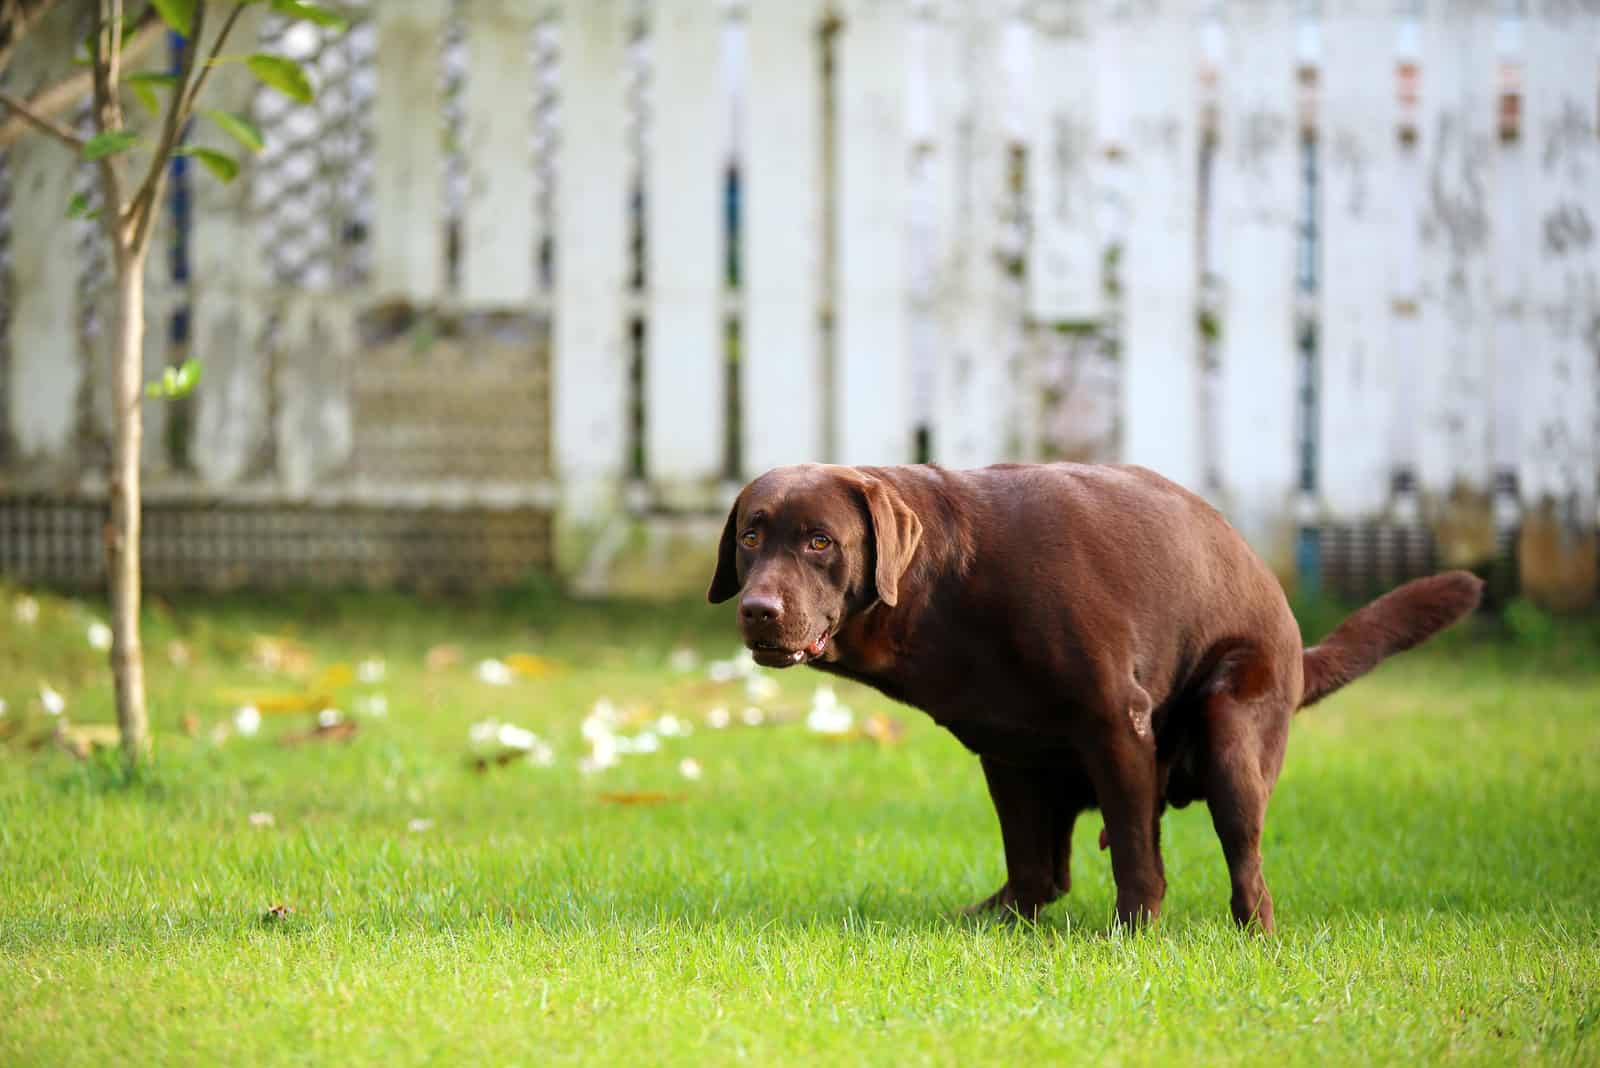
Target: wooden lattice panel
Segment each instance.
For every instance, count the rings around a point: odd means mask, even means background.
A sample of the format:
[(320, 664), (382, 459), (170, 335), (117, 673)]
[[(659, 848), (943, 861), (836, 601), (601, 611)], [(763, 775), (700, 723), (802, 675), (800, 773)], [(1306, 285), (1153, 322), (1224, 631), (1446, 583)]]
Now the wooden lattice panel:
[[(426, 589), (481, 588), (514, 584), (551, 566), (549, 512), (532, 508), (408, 508), (351, 504), (302, 506), (185, 500), (146, 502), (142, 551), (146, 584), (153, 589), (325, 586), (405, 587)], [(83, 588), (103, 583), (105, 502), (90, 498), (0, 497), (0, 573), (16, 580)]]

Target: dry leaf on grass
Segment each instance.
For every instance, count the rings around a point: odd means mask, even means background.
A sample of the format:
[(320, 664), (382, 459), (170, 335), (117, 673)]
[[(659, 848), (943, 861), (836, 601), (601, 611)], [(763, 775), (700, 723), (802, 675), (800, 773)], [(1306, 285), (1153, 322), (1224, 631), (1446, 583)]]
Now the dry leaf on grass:
[(905, 727), (900, 721), (884, 713), (877, 713), (868, 717), (863, 726), (862, 731), (865, 736), (881, 745), (897, 744), (904, 739)]
[(619, 791), (617, 792), (603, 792), (595, 795), (596, 799), (604, 803), (622, 805), (654, 805), (682, 801), (687, 799), (688, 795), (682, 792), (677, 793), (646, 791)]
[(320, 724), (312, 730), (285, 735), (279, 740), (282, 746), (295, 746), (313, 742), (348, 742), (355, 736), (359, 728), (358, 722), (351, 720), (341, 720), (327, 725)]
[(261, 917), (262, 922), (270, 924), (283, 922), (289, 919), (295, 911), (292, 907), (284, 904), (272, 904)]
[(424, 663), (427, 670), (431, 672), (441, 672), (457, 666), (461, 663), (463, 654), (461, 648), (455, 645), (437, 645), (430, 648), (425, 655)]

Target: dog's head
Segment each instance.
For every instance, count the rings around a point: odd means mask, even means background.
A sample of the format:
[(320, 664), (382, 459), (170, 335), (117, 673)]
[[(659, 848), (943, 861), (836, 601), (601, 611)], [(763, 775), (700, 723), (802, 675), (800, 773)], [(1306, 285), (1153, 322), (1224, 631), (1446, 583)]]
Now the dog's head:
[(768, 667), (785, 667), (835, 655), (829, 642), (846, 620), (880, 601), (890, 607), (898, 602), (901, 584), (921, 538), (922, 524), (894, 487), (853, 468), (815, 464), (776, 468), (747, 485), (734, 503), (722, 534), (716, 570), (707, 596), (712, 603), (722, 603), (740, 593), (740, 629), (757, 662)]

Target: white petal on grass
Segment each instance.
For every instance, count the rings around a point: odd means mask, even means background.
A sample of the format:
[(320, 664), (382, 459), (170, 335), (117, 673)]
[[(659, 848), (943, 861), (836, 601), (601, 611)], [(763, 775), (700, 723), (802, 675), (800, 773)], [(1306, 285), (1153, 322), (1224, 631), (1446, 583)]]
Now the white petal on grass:
[(646, 730), (636, 735), (632, 740), (634, 753), (650, 753), (657, 752), (660, 747), (659, 737), (654, 731)]
[(430, 830), (434, 827), (434, 820), (430, 818), (413, 818), (408, 823), (407, 828), (410, 833), (421, 833)]
[(39, 602), (31, 596), (21, 596), (15, 602), (13, 608), (13, 616), (16, 622), (25, 625), (31, 625), (37, 622), (39, 615)]
[(691, 671), (698, 666), (699, 660), (698, 654), (693, 648), (681, 647), (676, 649), (669, 655), (668, 662), (669, 667), (673, 672), (683, 673)]
[(779, 686), (775, 679), (760, 673), (751, 673), (746, 680), (746, 695), (752, 701), (767, 701), (777, 696), (780, 691)]
[(607, 734), (591, 739), (591, 753), (590, 758), (599, 767), (610, 767), (617, 763), (621, 752), (620, 739), (613, 735)]
[(853, 715), (849, 708), (842, 706), (836, 706), (829, 708), (812, 707), (805, 720), (807, 728), (816, 733), (833, 735), (848, 733), (853, 725)]
[(363, 660), (357, 666), (357, 677), (360, 682), (370, 685), (384, 680), (386, 673), (386, 665), (382, 659), (374, 657)]
[(694, 781), (700, 780), (704, 772), (701, 764), (693, 758), (685, 757), (679, 763), (679, 771), (683, 778)]
[(718, 705), (708, 710), (705, 719), (707, 726), (713, 729), (722, 729), (727, 727), (730, 722), (729, 710), (724, 706)]
[(325, 708), (318, 713), (318, 722), (320, 727), (325, 728), (331, 728), (338, 725), (343, 718), (341, 710), (334, 708)]
[(97, 620), (90, 623), (87, 628), (86, 636), (89, 646), (98, 651), (107, 651), (111, 648), (113, 637), (111, 629), (106, 623)]
[(59, 716), (64, 712), (66, 705), (65, 698), (57, 691), (47, 684), (41, 684), (39, 698), (45, 712), (52, 716)]
[(755, 726), (759, 725), (765, 720), (765, 714), (763, 710), (755, 706), (748, 706), (741, 712), (741, 719), (746, 725)]
[(259, 730), (261, 723), (261, 715), (258, 709), (252, 705), (245, 705), (235, 711), (234, 721), (235, 728), (241, 736), (254, 735)]
[(554, 749), (547, 743), (541, 740), (535, 743), (529, 750), (527, 760), (538, 767), (548, 767), (553, 766), (555, 759)]
[(272, 813), (264, 811), (257, 811), (249, 814), (248, 821), (251, 826), (263, 828), (273, 827), (275, 824), (275, 819)]
[(513, 674), (511, 668), (501, 661), (492, 658), (479, 661), (476, 670), (477, 679), (491, 685), (502, 686), (509, 685), (513, 680)]
[(671, 714), (663, 714), (656, 722), (655, 729), (658, 734), (664, 737), (680, 737), (689, 735), (692, 731), (692, 725), (687, 722)]
[(371, 694), (357, 697), (354, 703), (354, 708), (357, 713), (374, 718), (380, 718), (386, 716), (388, 712), (388, 703), (385, 694)]
[(533, 731), (508, 723), (500, 726), (497, 732), (496, 737), (500, 745), (505, 748), (525, 751), (530, 750), (540, 741)]

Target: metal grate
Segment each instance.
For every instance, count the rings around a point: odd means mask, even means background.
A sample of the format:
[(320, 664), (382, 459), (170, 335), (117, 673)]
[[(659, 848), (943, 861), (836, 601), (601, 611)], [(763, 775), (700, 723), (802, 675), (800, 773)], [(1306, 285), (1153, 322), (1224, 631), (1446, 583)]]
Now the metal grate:
[(363, 284), (371, 273), (370, 210), (373, 181), (371, 109), (375, 85), (373, 61), (376, 29), (366, 16), (364, 0), (348, 4), (353, 21), (347, 33), (335, 34), (310, 24), (270, 15), (263, 24), (262, 49), (297, 59), (319, 89), (314, 104), (298, 105), (277, 92), (261, 89), (252, 108), (266, 143), (252, 174), (255, 211), (263, 236), (261, 246), (273, 282), (318, 291)]
[[(550, 565), (550, 518), (545, 509), (453, 509), (352, 505), (291, 506), (272, 503), (153, 500), (145, 502), (142, 553), (145, 581), (150, 588), (280, 588), (310, 584), (427, 589), (475, 589), (513, 585)], [(104, 582), (103, 531), (105, 502), (76, 497), (0, 497), (0, 572), (21, 581), (85, 587)]]

